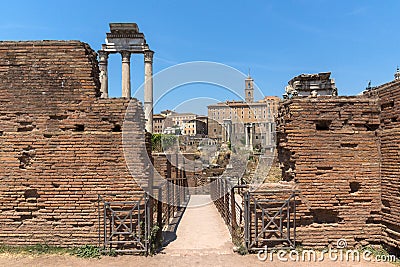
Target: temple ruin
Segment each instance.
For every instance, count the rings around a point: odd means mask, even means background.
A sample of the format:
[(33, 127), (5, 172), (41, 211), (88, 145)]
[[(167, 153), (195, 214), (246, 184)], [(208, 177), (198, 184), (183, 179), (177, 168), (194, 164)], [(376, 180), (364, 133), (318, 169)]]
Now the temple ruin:
[(153, 133), (153, 82), (152, 78), (153, 70), (153, 56), (154, 52), (149, 48), (143, 33), (140, 32), (136, 23), (110, 23), (110, 31), (106, 36), (106, 43), (102, 45), (102, 49), (98, 51), (99, 57), (100, 80), (101, 86), (101, 97), (106, 98), (108, 97), (108, 58), (110, 54), (118, 53), (121, 54), (122, 60), (122, 97), (130, 99), (131, 95), (130, 59), (132, 54), (144, 54), (144, 71), (145, 75), (144, 80), (144, 107), (146, 123), (146, 132)]

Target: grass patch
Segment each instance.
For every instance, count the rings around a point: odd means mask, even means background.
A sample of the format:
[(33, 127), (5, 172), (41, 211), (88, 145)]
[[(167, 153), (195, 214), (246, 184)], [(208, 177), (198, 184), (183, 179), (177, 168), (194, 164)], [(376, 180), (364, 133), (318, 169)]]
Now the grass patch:
[[(56, 246), (52, 246), (45, 244), (34, 244), (36, 245), (20, 246), (0, 245), (0, 254), (25, 255), (72, 255), (77, 257), (86, 258), (100, 258), (102, 254), (98, 246), (90, 245), (86, 245), (74, 248), (64, 248)], [(115, 250), (114, 252), (113, 250), (108, 253), (104, 254), (111, 256), (116, 256)]]
[(36, 245), (22, 246), (16, 246), (0, 245), (0, 253), (3, 254), (29, 254), (33, 255), (50, 254), (68, 254), (72, 252), (72, 249), (58, 247), (56, 246), (52, 246), (45, 244), (34, 244)]

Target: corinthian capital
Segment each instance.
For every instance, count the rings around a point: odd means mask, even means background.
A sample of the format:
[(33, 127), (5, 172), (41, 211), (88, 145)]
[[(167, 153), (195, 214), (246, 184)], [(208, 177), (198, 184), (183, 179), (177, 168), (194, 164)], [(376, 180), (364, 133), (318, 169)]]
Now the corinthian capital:
[(154, 52), (151, 50), (147, 50), (145, 51), (144, 52), (144, 62), (148, 62), (152, 63), (153, 61), (153, 56)]
[(104, 63), (106, 63), (108, 60), (108, 52), (107, 52), (103, 50), (99, 50), (98, 52), (99, 58), (99, 62)]
[(128, 62), (130, 62), (130, 58), (131, 54), (129, 51), (122, 51), (120, 52), (122, 57), (122, 62), (130, 63)]

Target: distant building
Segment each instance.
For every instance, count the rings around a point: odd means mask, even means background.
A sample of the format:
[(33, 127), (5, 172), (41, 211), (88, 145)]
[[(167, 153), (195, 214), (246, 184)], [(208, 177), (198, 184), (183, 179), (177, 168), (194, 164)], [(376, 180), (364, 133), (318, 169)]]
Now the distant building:
[(248, 148), (253, 148), (254, 146), (269, 147), (274, 146), (275, 142), (274, 134), (275, 128), (274, 118), (277, 113), (280, 97), (268, 96), (261, 100), (254, 102), (254, 80), (249, 76), (245, 81), (245, 101), (230, 101), (222, 102), (208, 106), (208, 136), (213, 139), (223, 142), (231, 142), (235, 143), (240, 142)]
[(183, 130), (182, 135), (196, 136), (197, 135), (206, 135), (207, 133), (207, 123), (203, 121), (196, 118), (197, 119), (188, 120), (183, 122)]
[(329, 95), (336, 96), (338, 93), (335, 83), (334, 79), (330, 79), (331, 72), (323, 72), (325, 73), (313, 74), (302, 74), (295, 77), (288, 82), (288, 86), (286, 86), (285, 91), (284, 98), (287, 98), (291, 96), (308, 96)]
[(153, 114), (153, 133), (159, 133), (172, 134), (193, 136), (200, 135), (206, 135), (208, 130), (207, 125), (207, 117), (199, 115), (192, 113), (179, 113), (168, 110), (162, 112), (159, 114)]
[(198, 134), (204, 135), (208, 135), (208, 117), (206, 116), (200, 115), (196, 117), (197, 123), (197, 128)]
[(164, 111), (163, 111), (159, 114), (154, 114), (153, 117), (153, 133), (165, 133), (165, 131), (172, 132), (172, 131), (175, 132), (175, 130), (171, 130), (170, 128), (175, 125), (169, 117), (171, 115), (176, 113), (170, 110), (166, 110)]
[(153, 133), (163, 133), (164, 129), (164, 122), (166, 118), (167, 117), (161, 114), (154, 114), (153, 117)]

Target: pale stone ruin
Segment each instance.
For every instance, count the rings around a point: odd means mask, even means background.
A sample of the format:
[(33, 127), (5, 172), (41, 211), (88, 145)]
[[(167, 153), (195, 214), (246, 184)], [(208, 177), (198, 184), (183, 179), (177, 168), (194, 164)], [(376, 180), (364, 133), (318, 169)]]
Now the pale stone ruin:
[(153, 89), (152, 72), (153, 56), (154, 52), (150, 49), (146, 41), (144, 34), (140, 32), (136, 23), (110, 23), (110, 32), (106, 34), (106, 43), (102, 45), (102, 49), (98, 51), (99, 57), (100, 80), (101, 84), (101, 96), (104, 98), (108, 98), (108, 73), (107, 69), (108, 63), (108, 58), (109, 54), (120, 53), (122, 57), (122, 97), (127, 98), (131, 98), (130, 58), (132, 54), (144, 54), (144, 68), (145, 72), (144, 85), (144, 107), (146, 123), (146, 131), (152, 133), (153, 131)]
[(302, 74), (293, 78), (288, 82), (288, 86), (286, 86), (285, 91), (283, 98), (286, 99), (291, 96), (295, 97), (296, 96), (310, 96), (315, 97), (320, 95), (323, 96), (329, 95), (333, 96), (337, 96), (338, 92), (335, 83), (334, 79), (330, 79), (331, 72), (323, 72), (325, 73), (311, 74)]

